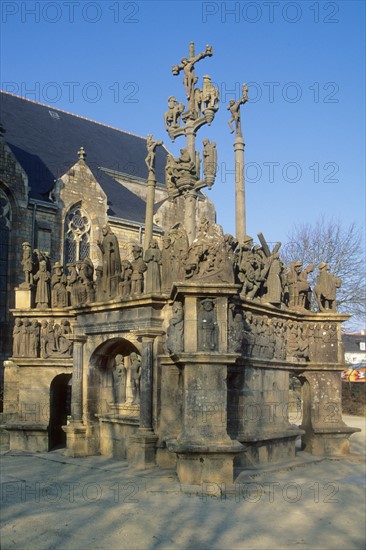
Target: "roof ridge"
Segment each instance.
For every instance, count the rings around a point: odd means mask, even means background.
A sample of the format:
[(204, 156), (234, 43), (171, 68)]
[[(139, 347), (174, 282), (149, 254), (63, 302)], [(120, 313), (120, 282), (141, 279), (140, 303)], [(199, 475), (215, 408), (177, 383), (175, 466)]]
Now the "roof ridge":
[(132, 136), (137, 137), (146, 141), (147, 138), (121, 129), (86, 117), (52, 106), (33, 100), (2, 90), (0, 90), (1, 93), (27, 101), (47, 108), (56, 111), (66, 114), (88, 121), (95, 123), (100, 125)]

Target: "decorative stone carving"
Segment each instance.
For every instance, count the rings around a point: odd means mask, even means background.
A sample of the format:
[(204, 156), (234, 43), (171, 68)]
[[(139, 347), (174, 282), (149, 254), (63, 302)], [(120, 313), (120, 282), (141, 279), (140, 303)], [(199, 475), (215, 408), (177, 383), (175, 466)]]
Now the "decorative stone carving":
[(23, 323), (21, 319), (20, 318), (16, 318), (14, 322), (13, 337), (13, 356), (16, 357), (21, 357), (22, 355), (21, 350), (22, 352), (22, 339), (23, 333), (22, 329)]
[(165, 172), (167, 189), (170, 195), (176, 190), (179, 189), (191, 188), (198, 179), (196, 163), (191, 157), (191, 156), (186, 148), (181, 148), (179, 158), (173, 157), (170, 153), (167, 157)]
[(73, 347), (73, 343), (70, 339), (71, 333), (71, 329), (69, 321), (66, 319), (62, 319), (60, 325), (55, 325), (54, 329), (56, 344), (56, 348), (57, 352), (61, 355), (68, 356), (72, 356)]
[(41, 260), (39, 263), (39, 269), (34, 276), (34, 280), (37, 286), (36, 289), (36, 295), (35, 300), (37, 308), (49, 308), (50, 304), (50, 285), (51, 275), (49, 271), (47, 271), (47, 265), (45, 260)]
[(161, 253), (161, 287), (163, 292), (167, 292), (170, 291), (173, 281), (173, 257), (172, 240), (169, 235), (165, 235), (162, 240), (163, 247)]
[(208, 298), (199, 301), (198, 323), (198, 351), (218, 351), (218, 327), (216, 319), (215, 303), (214, 299)]
[(232, 260), (232, 251), (225, 240), (219, 225), (210, 223), (206, 218), (203, 218), (200, 224), (197, 237), (192, 243), (188, 250), (185, 261), (185, 279), (198, 280), (208, 282), (219, 282), (234, 283), (234, 266)]
[(121, 298), (125, 298), (129, 296), (131, 292), (131, 278), (133, 269), (131, 263), (127, 260), (121, 260), (121, 281), (119, 284), (119, 293)]
[(240, 353), (243, 349), (245, 329), (245, 324), (242, 312), (240, 309), (236, 308), (234, 304), (229, 304), (229, 314), (228, 319), (229, 323), (228, 332), (228, 351), (234, 353)]
[(33, 261), (33, 254), (31, 246), (27, 241), (22, 244), (23, 252), (22, 264), (25, 280), (20, 286), (20, 288), (30, 289), (33, 284), (33, 268), (34, 270)]
[(242, 135), (240, 115), (240, 106), (248, 101), (248, 88), (246, 84), (243, 84), (242, 91), (242, 96), (239, 100), (235, 102), (235, 100), (231, 99), (227, 108), (231, 113), (231, 117), (228, 122), (230, 129), (231, 133), (235, 132), (232, 124), (234, 121), (237, 137)]
[(94, 271), (94, 266), (90, 258), (86, 258), (81, 261), (78, 267), (79, 292), (79, 303), (82, 304), (91, 303), (95, 301)]
[(103, 270), (102, 275), (102, 284), (105, 300), (109, 300), (115, 298), (118, 292), (121, 270), (121, 264), (119, 248), (117, 237), (111, 230), (108, 224), (102, 228), (103, 239), (97, 243), (102, 253), (102, 266)]
[(162, 255), (157, 242), (154, 238), (150, 243), (149, 248), (145, 252), (144, 258), (147, 267), (145, 283), (145, 293), (157, 292), (161, 292), (161, 284), (160, 267), (162, 263)]
[(171, 240), (171, 267), (172, 271), (171, 274), (172, 282), (182, 282), (185, 278), (185, 264), (189, 246), (187, 233), (181, 223), (178, 223), (173, 226), (169, 232), (168, 235)]
[(274, 253), (268, 260), (269, 267), (268, 272), (266, 283), (265, 282), (267, 291), (264, 296), (264, 300), (269, 303), (276, 306), (280, 306), (283, 300), (283, 296), (285, 283), (284, 266), (280, 258), (278, 253)]
[(252, 251), (253, 241), (252, 237), (246, 236), (239, 251), (238, 266), (238, 277), (243, 286), (240, 295), (244, 299), (252, 299), (256, 296), (262, 280), (261, 275), (261, 265)]
[(38, 320), (34, 319), (30, 322), (29, 329), (29, 351), (28, 356), (31, 357), (37, 357), (39, 356), (40, 334), (39, 324)]
[(184, 318), (183, 305), (179, 302), (175, 302), (172, 307), (173, 314), (172, 314), (167, 331), (167, 339), (166, 344), (168, 353), (172, 354), (182, 352), (184, 348)]
[(70, 294), (70, 300), (71, 306), (75, 307), (79, 305), (79, 286), (78, 275), (77, 270), (75, 265), (68, 263), (67, 266), (69, 272), (67, 276), (67, 289)]
[(310, 309), (311, 295), (311, 290), (310, 285), (307, 279), (308, 274), (314, 270), (314, 266), (310, 263), (302, 272), (302, 263), (298, 261), (291, 262), (289, 271), (286, 278), (288, 291), (288, 304), (290, 308)]
[(132, 404), (140, 404), (140, 391), (141, 369), (141, 358), (136, 352), (132, 352), (130, 356), (130, 374), (131, 380), (132, 400)]
[(132, 248), (132, 254), (134, 258), (131, 263), (132, 268), (131, 281), (131, 295), (137, 295), (142, 294), (144, 289), (144, 274), (147, 268), (146, 264), (143, 259), (142, 256), (143, 253), (142, 248), (139, 244), (134, 244)]
[(163, 141), (156, 141), (154, 140), (152, 135), (148, 133), (147, 140), (147, 149), (148, 153), (145, 162), (147, 166), (149, 173), (151, 172), (155, 173), (155, 157), (156, 153), (155, 151), (157, 146), (162, 145)]
[(341, 279), (335, 276), (329, 272), (330, 270), (329, 266), (323, 262), (319, 266), (319, 271), (317, 281), (317, 283), (314, 288), (314, 295), (317, 301), (320, 311), (336, 311), (336, 289), (341, 286)]
[(58, 262), (56, 262), (53, 267), (54, 272), (51, 279), (51, 301), (52, 307), (64, 307), (68, 306), (68, 295), (66, 285), (67, 287), (67, 278), (63, 271), (63, 266)]
[(203, 141), (204, 148), (203, 149), (203, 171), (206, 182), (209, 189), (211, 188), (214, 182), (216, 174), (217, 168), (217, 159), (216, 142), (210, 142), (206, 137)]
[(124, 361), (124, 357), (118, 353), (115, 358), (115, 365), (113, 371), (113, 382), (114, 398), (114, 402), (117, 404), (121, 403), (125, 403), (126, 399), (126, 367)]
[(181, 121), (181, 116), (184, 111), (185, 107), (183, 103), (179, 103), (173, 95), (168, 98), (168, 111), (165, 112), (164, 117), (164, 122), (167, 130), (169, 131), (170, 128), (179, 128)]
[(212, 56), (213, 54), (212, 47), (207, 45), (205, 51), (195, 56), (191, 56), (190, 59), (182, 58), (181, 64), (172, 66), (172, 73), (175, 75), (179, 75), (180, 72), (183, 71), (184, 75), (183, 83), (186, 91), (187, 100), (194, 99), (194, 87), (198, 79), (195, 75), (194, 71), (195, 65), (198, 61), (208, 56)]

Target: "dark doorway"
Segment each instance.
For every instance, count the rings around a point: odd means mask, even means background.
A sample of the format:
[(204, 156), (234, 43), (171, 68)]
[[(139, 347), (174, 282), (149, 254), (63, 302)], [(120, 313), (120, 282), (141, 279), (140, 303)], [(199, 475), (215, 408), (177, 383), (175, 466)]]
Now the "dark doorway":
[(67, 416), (71, 415), (71, 374), (62, 374), (55, 377), (51, 383), (50, 390), (50, 418), (48, 430), (49, 434), (49, 451), (56, 448), (64, 447), (66, 444), (66, 434), (61, 427), (67, 424)]

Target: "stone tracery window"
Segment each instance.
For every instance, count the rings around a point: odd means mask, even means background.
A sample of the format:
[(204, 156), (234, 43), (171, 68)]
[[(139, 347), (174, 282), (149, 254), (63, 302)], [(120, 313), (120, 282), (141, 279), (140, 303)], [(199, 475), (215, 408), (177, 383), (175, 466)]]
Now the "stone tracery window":
[(81, 260), (89, 256), (90, 252), (90, 230), (91, 226), (90, 221), (86, 213), (79, 203), (70, 210), (66, 216), (65, 223), (65, 264), (70, 263), (75, 264), (76, 261)]

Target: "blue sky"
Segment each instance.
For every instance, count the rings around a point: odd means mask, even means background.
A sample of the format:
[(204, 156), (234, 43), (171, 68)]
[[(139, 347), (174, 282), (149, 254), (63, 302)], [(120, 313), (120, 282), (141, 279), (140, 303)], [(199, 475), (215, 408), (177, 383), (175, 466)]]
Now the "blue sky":
[(182, 77), (173, 76), (170, 68), (188, 54), (190, 40), (195, 41), (197, 54), (209, 43), (214, 49), (213, 57), (205, 59), (195, 66), (197, 76), (209, 74), (221, 90), (221, 106), (211, 127), (206, 126), (198, 132), (197, 145), (205, 136), (216, 141), (219, 159), (219, 172), (215, 186), (208, 194), (216, 203), (219, 221), (227, 232), (234, 232), (234, 181), (233, 136), (229, 133), (227, 104), (231, 98), (239, 98), (242, 82), (248, 82), (251, 101), (241, 108), (245, 141), (247, 209), (247, 231), (253, 235), (262, 230), (268, 241), (286, 240), (287, 231), (296, 223), (313, 222), (323, 214), (337, 218), (345, 224), (355, 221), (365, 224), (365, 78), (365, 3), (361, 1), (316, 2), (312, 1), (177, 2), (81, 1), (3, 1), (1, 5), (2, 34), (1, 83), (2, 89), (144, 136), (151, 132), (176, 155), (185, 142), (182, 137), (172, 144), (164, 128), (163, 117), (170, 94), (185, 101)]

